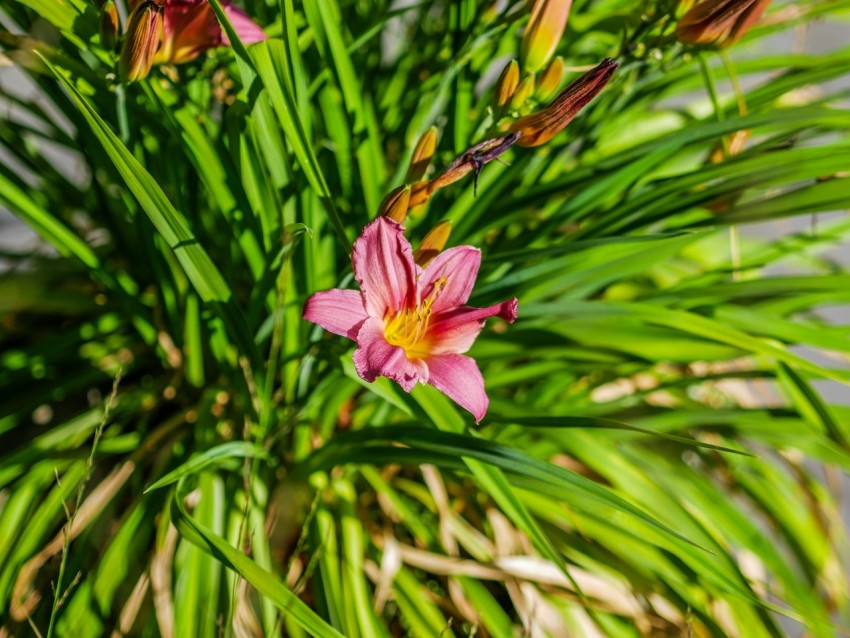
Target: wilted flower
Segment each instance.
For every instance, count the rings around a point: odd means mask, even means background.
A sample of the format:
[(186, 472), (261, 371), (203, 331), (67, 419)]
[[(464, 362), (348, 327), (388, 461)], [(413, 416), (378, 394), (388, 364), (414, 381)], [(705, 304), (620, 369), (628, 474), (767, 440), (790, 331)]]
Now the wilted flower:
[(421, 136), (414, 150), (405, 179), (405, 183), (410, 184), (420, 181), (424, 177), (433, 156), (436, 150), (438, 135), (438, 131), (436, 127), (432, 126)]
[(607, 59), (569, 85), (544, 109), (521, 118), (512, 124), (509, 131), (520, 135), (515, 144), (528, 147), (541, 145), (545, 143), (566, 127), (585, 105), (591, 101), (606, 85), (619, 65), (614, 59)]
[(118, 65), (119, 78), (124, 82), (135, 82), (147, 76), (153, 63), (154, 58), (162, 38), (162, 8), (151, 0), (146, 0), (136, 6), (130, 16)]
[(507, 135), (486, 140), (472, 147), (451, 163), (443, 173), (429, 183), (424, 190), (425, 198), (420, 202), (420, 194), (424, 189), (420, 189), (412, 193), (410, 206), (417, 205), (428, 199), (433, 192), (459, 180), (471, 172), (474, 172), (474, 186), (477, 190), (477, 182), (480, 172), (484, 165), (498, 158), (514, 144), (519, 137), (519, 133), (508, 133)]
[(691, 8), (682, 18), (677, 25), (676, 34), (677, 39), (686, 44), (721, 47), (732, 45), (744, 35), (759, 19), (767, 8), (770, 0), (704, 0)]
[(536, 72), (543, 68), (554, 53), (563, 34), (569, 14), (572, 0), (535, 0), (528, 23), (523, 36), (521, 47), (521, 54), (524, 70), (532, 72)]
[(472, 413), (477, 422), (485, 415), (489, 403), (482, 376), (474, 360), (464, 354), (472, 345), (488, 317), (497, 316), (511, 323), (516, 319), (517, 299), (480, 309), (465, 305), (473, 287), (480, 263), (480, 252), (472, 246), (454, 247), (440, 253), (423, 269), (415, 264), (409, 242), (404, 238), (402, 226), (385, 217), (379, 217), (364, 228), (362, 235), (354, 244), (352, 260), (360, 291), (335, 289), (314, 294), (305, 304), (303, 317), (333, 333), (357, 341), (358, 347), (354, 354), (354, 363), (358, 376), (371, 383), (380, 375), (393, 379), (409, 392), (418, 383), (428, 383)]
[[(162, 21), (160, 37), (154, 42), (146, 41), (145, 47), (153, 47), (154, 54), (146, 69), (141, 65), (133, 78), (124, 81), (134, 81), (144, 78), (148, 73), (152, 64), (180, 64), (190, 61), (207, 49), (229, 44), (208, 1), (204, 0), (164, 0), (158, 4), (148, 0), (133, 0), (131, 4), (131, 15), (135, 16), (142, 8), (151, 5), (158, 7), (162, 13)], [(242, 42), (248, 44), (263, 40), (267, 37), (263, 30), (257, 25), (240, 9), (226, 0), (222, 3), (225, 12)], [(132, 58), (140, 45), (133, 43), (130, 38), (133, 21), (131, 17), (121, 57)]]
[(519, 63), (515, 60), (510, 60), (501, 73), (495, 85), (494, 92), (494, 100), (497, 107), (504, 107), (511, 99), (519, 83)]

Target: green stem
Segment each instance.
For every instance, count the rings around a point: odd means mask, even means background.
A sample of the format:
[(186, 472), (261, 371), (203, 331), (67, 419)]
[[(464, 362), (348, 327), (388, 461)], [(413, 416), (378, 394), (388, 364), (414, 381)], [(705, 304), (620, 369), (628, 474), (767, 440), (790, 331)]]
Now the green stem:
[(745, 97), (736, 71), (733, 62), (725, 51), (720, 51), (719, 56), (723, 64), (736, 96), (736, 100), (738, 105), (739, 113), (743, 118), (747, 113), (747, 107)]
[(116, 87), (116, 107), (120, 139), (126, 146), (129, 142), (130, 134), (126, 103), (126, 97), (125, 86), (119, 83)]
[(720, 122), (724, 120), (724, 114), (720, 102), (719, 97), (712, 73), (704, 54), (698, 54), (697, 57), (710, 99), (711, 99), (716, 119)]
[(116, 396), (121, 379), (123, 370), (119, 368), (113, 381), (112, 390), (105, 404), (103, 414), (94, 434), (94, 438), (88, 459), (86, 463), (86, 472), (78, 486), (73, 513), (68, 514), (68, 519), (63, 529), (64, 540), (59, 570), (54, 591), (54, 597), (47, 631), (46, 638), (52, 638), (59, 607), (64, 598), (62, 588), (75, 520), (83, 500), (83, 496), (85, 488), (92, 475), (97, 448), (104, 429), (108, 421), (110, 411)]
[[(698, 58), (707, 89), (713, 105), (715, 116), (718, 122), (723, 121), (724, 117), (713, 76), (705, 56), (700, 54)], [(729, 228), (730, 256), (733, 280), (738, 280), (740, 276), (740, 239), (737, 227), (733, 225)], [(728, 140), (722, 136), (721, 141), (724, 157), (727, 158), (731, 155)], [(732, 71), (730, 78), (734, 76), (732, 82), (739, 97), (739, 110), (741, 107), (741, 101), (740, 86), (737, 82), (737, 78)], [(727, 65), (728, 59), (721, 56)], [(731, 71), (730, 66), (726, 66), (727, 72)]]

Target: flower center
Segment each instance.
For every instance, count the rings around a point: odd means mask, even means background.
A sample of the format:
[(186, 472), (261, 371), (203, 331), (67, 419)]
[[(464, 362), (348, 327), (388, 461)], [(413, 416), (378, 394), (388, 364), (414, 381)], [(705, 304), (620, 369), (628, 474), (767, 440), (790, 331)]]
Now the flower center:
[(431, 293), (423, 300), (415, 306), (404, 309), (395, 315), (387, 317), (385, 323), (385, 337), (388, 343), (404, 349), (408, 359), (412, 360), (426, 357), (430, 353), (429, 326), (432, 312), (431, 307), (448, 281), (443, 277), (434, 283)]

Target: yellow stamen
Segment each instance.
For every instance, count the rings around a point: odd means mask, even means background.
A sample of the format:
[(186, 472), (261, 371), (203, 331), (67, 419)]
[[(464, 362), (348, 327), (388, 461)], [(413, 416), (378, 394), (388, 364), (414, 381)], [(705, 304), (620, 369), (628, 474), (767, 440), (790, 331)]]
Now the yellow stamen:
[(429, 335), (429, 330), (433, 304), (447, 284), (447, 278), (443, 277), (434, 282), (433, 287), (429, 295), (412, 308), (407, 308), (392, 316), (388, 316), (385, 321), (385, 338), (391, 345), (403, 348), (409, 360), (425, 358), (430, 354), (431, 346)]

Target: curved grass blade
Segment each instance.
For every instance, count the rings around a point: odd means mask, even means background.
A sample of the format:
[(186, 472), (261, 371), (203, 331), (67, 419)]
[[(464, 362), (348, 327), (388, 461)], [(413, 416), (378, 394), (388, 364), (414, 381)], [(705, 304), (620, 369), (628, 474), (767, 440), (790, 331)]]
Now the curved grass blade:
[(494, 415), (489, 415), (485, 423), (508, 423), (541, 428), (608, 429), (625, 430), (662, 438), (687, 445), (705, 448), (738, 455), (751, 456), (755, 455), (736, 449), (708, 443), (689, 437), (680, 436), (644, 428), (613, 419), (597, 417), (541, 416), (517, 417)]
[(227, 302), (231, 295), (230, 289), (212, 260), (190, 229), (185, 217), (175, 209), (153, 178), (130, 152), (69, 80), (44, 57), (39, 56), (71, 95), (121, 176), (167, 244), (173, 251), (199, 295), (205, 301)]
[(196, 456), (165, 475), (147, 488), (144, 492), (146, 494), (152, 491), (177, 482), (183, 478), (196, 473), (203, 469), (220, 464), (228, 459), (235, 458), (256, 458), (265, 459), (269, 457), (267, 450), (253, 443), (242, 441), (233, 441), (212, 448)]
[(669, 536), (699, 548), (699, 546), (616, 494), (595, 482), (569, 470), (538, 459), (518, 450), (481, 438), (429, 429), (390, 426), (381, 428), (369, 428), (339, 435), (308, 458), (298, 472), (305, 475), (341, 464), (358, 462), (358, 451), (379, 443), (401, 443), (418, 450), (445, 455), (450, 458), (473, 459), (487, 465), (496, 467), (506, 472), (540, 481), (559, 488), (575, 492), (611, 508), (649, 524)]
[(171, 515), (173, 523), (183, 538), (205, 551), (241, 576), (308, 633), (319, 638), (345, 638), (341, 634), (315, 613), (299, 598), (271, 573), (261, 567), (255, 562), (231, 546), (227, 541), (193, 520), (182, 506), (182, 499), (185, 494), (181, 482), (179, 484), (171, 503)]

